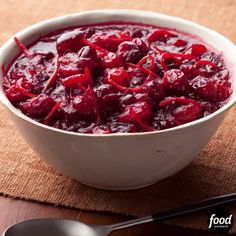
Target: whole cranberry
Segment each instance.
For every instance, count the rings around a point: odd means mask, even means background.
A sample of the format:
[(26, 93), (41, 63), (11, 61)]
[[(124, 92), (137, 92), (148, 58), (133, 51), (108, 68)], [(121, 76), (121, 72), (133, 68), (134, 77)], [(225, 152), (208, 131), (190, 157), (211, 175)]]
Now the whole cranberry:
[(74, 52), (69, 52), (67, 53), (66, 53), (59, 58), (59, 68), (60, 74), (64, 75), (65, 76), (70, 76), (78, 73), (81, 69), (81, 68), (79, 69), (77, 65), (78, 64), (77, 62), (79, 58), (78, 59), (78, 54)]
[(116, 93), (116, 90), (113, 88), (114, 87), (108, 84), (103, 84), (99, 86), (95, 89), (95, 93), (98, 98), (101, 98), (107, 95)]
[(6, 95), (8, 99), (9, 99), (12, 104), (16, 104), (25, 100), (26, 100), (27, 97), (18, 90), (16, 86), (12, 86), (11, 88), (6, 91)]
[(198, 71), (193, 65), (189, 64), (184, 64), (180, 66), (180, 70), (183, 72), (188, 79), (192, 79), (198, 75)]
[(77, 52), (84, 44), (82, 40), (83, 38), (83, 31), (82, 31), (78, 29), (62, 34), (57, 40), (56, 43), (56, 47), (59, 54), (63, 54), (68, 51), (72, 51)]
[(73, 100), (73, 108), (77, 110), (78, 115), (82, 118), (93, 118), (95, 114), (95, 109), (94, 111), (95, 104), (94, 97), (90, 95), (85, 93), (86, 94), (81, 95), (77, 95)]
[[(204, 62), (202, 66), (201, 64), (198, 68), (196, 68), (198, 72), (198, 74), (204, 77), (208, 77), (209, 78), (214, 76), (219, 72), (219, 68), (217, 66), (213, 66), (214, 64), (213, 65), (206, 63), (204, 66)], [(201, 62), (200, 60), (199, 62)]]
[(139, 38), (135, 38), (131, 41), (134, 42), (138, 47), (139, 45), (140, 50), (145, 54), (148, 53), (149, 49), (145, 42), (141, 39)]
[(140, 47), (137, 43), (129, 41), (121, 43), (118, 47), (118, 49), (116, 53), (120, 59), (121, 59), (125, 62), (137, 63), (145, 54), (146, 53), (142, 52)]
[(154, 104), (156, 104), (160, 102), (162, 100), (163, 100), (166, 95), (166, 94), (163, 84), (162, 84), (157, 80), (159, 79), (155, 79), (149, 82), (145, 85), (144, 90), (147, 94), (149, 94), (150, 97)]
[(117, 67), (119, 68), (106, 69), (104, 76), (104, 80), (109, 82), (109, 80), (111, 80), (116, 83), (122, 86), (127, 87), (129, 86), (130, 78), (130, 77), (127, 71), (122, 67)]
[(100, 68), (102, 64), (101, 65), (101, 61), (96, 52), (94, 49), (88, 46), (84, 46), (79, 50), (78, 55), (77, 66), (80, 68), (85, 68), (87, 66), (90, 70), (94, 70)]
[(102, 117), (105, 119), (112, 115), (116, 112), (119, 111), (119, 100), (121, 95), (110, 85), (108, 84), (103, 84), (101, 85), (95, 89), (95, 93), (99, 103), (99, 105), (101, 108)]
[(130, 68), (128, 68), (127, 71), (130, 76), (130, 87), (135, 87), (140, 86), (145, 82), (147, 78), (147, 74), (142, 72), (142, 71), (136, 69)]
[(118, 121), (126, 123), (132, 123), (136, 124), (142, 122), (146, 124), (148, 124), (152, 118), (152, 113), (151, 106), (146, 102), (136, 102), (138, 103), (131, 104), (131, 105), (126, 107), (125, 111), (121, 114), (119, 115), (118, 120)]
[(172, 69), (167, 71), (166, 71), (163, 78), (164, 82), (165, 85), (170, 92), (177, 95), (183, 95), (188, 91), (189, 83), (188, 85), (188, 80), (184, 73), (181, 70), (177, 69)]
[(25, 101), (27, 97), (25, 93), (24, 94), (24, 90), (26, 93), (31, 91), (32, 89), (32, 82), (24, 77), (20, 77), (16, 82), (15, 80), (11, 82), (11, 88), (6, 91), (6, 95), (10, 101), (14, 104), (18, 103), (22, 101)]
[(212, 78), (206, 78), (201, 76), (197, 76), (192, 80), (190, 81), (190, 85), (194, 93), (199, 97), (207, 101), (215, 102), (219, 102), (224, 101), (231, 95), (232, 91), (227, 85), (223, 84), (221, 84), (217, 81)]
[(173, 105), (174, 107), (169, 108), (169, 109), (171, 113), (178, 122), (182, 124), (190, 122), (200, 118), (202, 115), (202, 110), (200, 104), (196, 101), (193, 102), (193, 101), (186, 104), (179, 104)]
[(160, 117), (163, 125), (167, 124), (171, 126), (175, 126), (193, 121), (200, 118), (202, 115), (202, 109), (200, 104), (198, 101), (184, 97), (173, 97), (169, 98), (166, 98), (168, 99), (162, 101), (160, 104), (161, 110), (164, 111), (158, 115), (162, 114), (164, 116)]
[(123, 61), (115, 54), (117, 53), (110, 52), (102, 58), (102, 61), (105, 68), (111, 68), (120, 67), (124, 65)]
[(26, 101), (21, 103), (20, 105), (20, 109), (25, 113), (32, 117), (37, 118), (41, 118), (47, 115), (55, 105), (56, 104), (55, 100), (51, 97), (47, 95), (43, 94), (41, 94), (36, 97), (29, 99)]

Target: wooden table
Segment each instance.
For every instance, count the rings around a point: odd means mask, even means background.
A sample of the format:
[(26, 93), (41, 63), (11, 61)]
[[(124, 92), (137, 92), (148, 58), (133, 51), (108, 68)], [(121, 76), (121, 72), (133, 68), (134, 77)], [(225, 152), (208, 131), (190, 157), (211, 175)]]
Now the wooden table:
[[(61, 0), (42, 0), (38, 1), (26, 0), (0, 0), (0, 27), (1, 31), (0, 38), (0, 43), (6, 40), (13, 34), (19, 30), (31, 24), (47, 18), (62, 15), (67, 13), (91, 9), (108, 8), (126, 8), (141, 9), (157, 11), (179, 16), (189, 19), (210, 27), (222, 33), (236, 42), (235, 18), (236, 8), (236, 1), (230, 0), (177, 0), (141, 0), (143, 1), (127, 0), (124, 1), (120, 0), (109, 1), (103, 0), (89, 0), (83, 1), (69, 0), (65, 1)], [(128, 219), (127, 217), (110, 214), (100, 213), (95, 213), (63, 208), (54, 206), (27, 201), (17, 200), (1, 196), (0, 199), (0, 236), (6, 227), (12, 224), (29, 218), (46, 217), (57, 217), (75, 219), (90, 223), (105, 224), (112, 223)], [(208, 232), (185, 229), (179, 227), (162, 224), (156, 225), (150, 224), (121, 232), (114, 233), (114, 235), (126, 236), (139, 235), (173, 235), (214, 235)]]

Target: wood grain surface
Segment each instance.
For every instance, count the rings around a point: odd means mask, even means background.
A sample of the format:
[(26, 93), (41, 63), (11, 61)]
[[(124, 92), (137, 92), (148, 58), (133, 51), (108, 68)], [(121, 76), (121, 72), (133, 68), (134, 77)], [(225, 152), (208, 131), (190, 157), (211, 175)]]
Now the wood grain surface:
[[(236, 17), (236, 0), (143, 0), (139, 1), (129, 0), (115, 0), (111, 1), (103, 0), (88, 0), (84, 1), (76, 0), (42, 0), (38, 1), (28, 0), (0, 0), (0, 43), (2, 43), (15, 33), (27, 26), (45, 19), (73, 12), (77, 12), (85, 10), (107, 8), (124, 8), (148, 10), (160, 12), (182, 17), (196, 22), (213, 29), (223, 34), (234, 42), (236, 42), (236, 29), (235, 25)], [(0, 198), (0, 236), (6, 227), (12, 224), (26, 219), (42, 217), (56, 217), (74, 219), (83, 221), (89, 223), (105, 224), (112, 223), (127, 219), (127, 217), (110, 214), (86, 212), (78, 210), (67, 209), (28, 201), (16, 200), (2, 196)], [(166, 224), (154, 225), (150, 224), (145, 226), (139, 227), (121, 232), (117, 232), (112, 235), (129, 236), (135, 235), (137, 236), (146, 235), (150, 236), (155, 235), (214, 235), (208, 232), (185, 229), (179, 227), (164, 225)], [(0, 105), (0, 113), (2, 108)]]

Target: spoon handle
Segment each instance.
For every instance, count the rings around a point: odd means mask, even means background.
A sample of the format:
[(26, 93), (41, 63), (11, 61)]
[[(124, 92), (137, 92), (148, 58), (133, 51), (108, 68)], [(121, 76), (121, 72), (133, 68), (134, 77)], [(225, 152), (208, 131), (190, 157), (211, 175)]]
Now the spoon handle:
[(171, 219), (174, 218), (193, 214), (201, 211), (208, 210), (218, 207), (224, 206), (229, 204), (236, 203), (236, 193), (232, 193), (232, 194), (223, 195), (207, 199), (188, 205), (185, 206), (172, 209), (159, 214), (155, 214), (152, 216), (154, 222), (158, 222)]
[(132, 220), (111, 225), (112, 231), (113, 231), (126, 228), (151, 222), (160, 222), (165, 220), (169, 220), (174, 218), (179, 217), (190, 215), (197, 213), (201, 211), (213, 209), (213, 208), (218, 207), (225, 206), (234, 203), (236, 203), (236, 193), (232, 193), (232, 194), (223, 195), (206, 199), (192, 204), (176, 208), (166, 211), (162, 213), (158, 213), (151, 216), (144, 217)]

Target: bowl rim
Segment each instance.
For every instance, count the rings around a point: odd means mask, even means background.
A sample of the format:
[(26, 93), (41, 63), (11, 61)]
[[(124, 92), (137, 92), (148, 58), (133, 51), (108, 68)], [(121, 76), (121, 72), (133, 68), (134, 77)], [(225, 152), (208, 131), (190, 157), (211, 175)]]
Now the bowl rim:
[[(5, 42), (0, 49), (0, 59), (4, 51), (8, 49), (12, 44), (14, 42), (13, 37), (21, 37), (26, 34), (30, 34), (34, 30), (40, 29), (44, 25), (50, 25), (57, 22), (61, 22), (73, 18), (80, 17), (97, 14), (116, 15), (128, 15), (140, 18), (143, 16), (145, 17), (158, 18), (164, 20), (168, 20), (175, 21), (183, 25), (190, 25), (202, 31), (208, 32), (212, 37), (216, 37), (223, 41), (229, 45), (233, 48), (236, 56), (236, 46), (228, 39), (219, 33), (213, 30), (188, 20), (178, 17), (152, 11), (137, 10), (123, 9), (101, 9), (97, 10), (94, 10), (77, 12), (64, 15), (47, 19), (27, 27), (16, 33)], [(236, 102), (236, 91), (233, 91), (233, 93), (229, 99), (230, 100), (219, 109), (213, 113), (205, 117), (203, 117), (194, 121), (171, 128), (166, 129), (147, 132), (123, 133), (99, 134), (88, 134), (80, 133), (58, 129), (50, 126), (45, 125), (32, 119), (21, 112), (13, 106), (4, 94), (2, 86), (0, 84), (0, 102), (17, 117), (34, 125), (47, 130), (69, 135), (85, 137), (93, 137), (97, 138), (102, 137), (102, 138), (109, 137), (133, 136), (154, 135), (168, 133), (181, 130), (190, 127), (194, 127), (214, 118), (218, 115), (224, 112), (233, 106)], [(233, 71), (232, 77), (234, 78), (233, 83), (236, 83), (236, 71)], [(0, 80), (2, 80), (2, 71), (1, 76)], [(183, 31), (188, 33), (188, 31), (180, 30)]]

